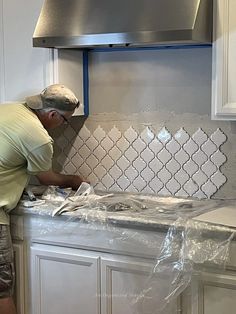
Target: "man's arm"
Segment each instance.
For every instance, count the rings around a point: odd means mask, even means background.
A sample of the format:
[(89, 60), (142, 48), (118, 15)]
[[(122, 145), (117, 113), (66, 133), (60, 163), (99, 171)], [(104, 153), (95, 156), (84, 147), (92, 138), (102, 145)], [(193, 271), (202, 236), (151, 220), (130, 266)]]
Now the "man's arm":
[(75, 190), (79, 189), (78, 188), (84, 180), (79, 176), (77, 175), (68, 175), (57, 173), (52, 170), (48, 170), (50, 171), (42, 172), (38, 173), (36, 176), (41, 184), (44, 185), (53, 185), (63, 187), (70, 187)]

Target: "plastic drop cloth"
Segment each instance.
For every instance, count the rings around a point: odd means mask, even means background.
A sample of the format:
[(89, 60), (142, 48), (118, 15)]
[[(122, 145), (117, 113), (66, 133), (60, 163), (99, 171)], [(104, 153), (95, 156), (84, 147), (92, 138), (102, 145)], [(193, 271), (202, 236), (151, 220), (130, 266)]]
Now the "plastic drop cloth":
[[(86, 231), (89, 237), (89, 230), (98, 230), (98, 235), (103, 229), (112, 233), (112, 238), (107, 240), (109, 245), (115, 247), (117, 243), (122, 243), (123, 247), (131, 242), (146, 248), (151, 249), (155, 258), (152, 268), (141, 285), (135, 288), (130, 293), (130, 286), (124, 278), (123, 293), (129, 302), (131, 312), (141, 314), (156, 314), (169, 313), (169, 308), (190, 283), (192, 275), (200, 271), (194, 266), (213, 264), (217, 267), (223, 269), (229, 256), (230, 243), (234, 236), (233, 228), (221, 227), (193, 219), (200, 214), (213, 210), (221, 205), (221, 201), (214, 200), (208, 201), (198, 201), (189, 199), (166, 197), (160, 197), (148, 195), (120, 193), (110, 194), (95, 193), (93, 189), (89, 184), (83, 183), (74, 195), (71, 190), (62, 190), (52, 186), (42, 195), (41, 202), (44, 198), (45, 203), (25, 208), (26, 211), (38, 213), (39, 217), (43, 215), (50, 215), (54, 217), (49, 225), (39, 219), (36, 231), (33, 225), (35, 235), (41, 237), (46, 235), (55, 236), (62, 234), (74, 233), (74, 230), (86, 224)], [(137, 229), (144, 227), (163, 231), (165, 235), (160, 245), (159, 232), (151, 240), (148, 231), (141, 236)], [(120, 228), (120, 226), (129, 226), (133, 228)]]

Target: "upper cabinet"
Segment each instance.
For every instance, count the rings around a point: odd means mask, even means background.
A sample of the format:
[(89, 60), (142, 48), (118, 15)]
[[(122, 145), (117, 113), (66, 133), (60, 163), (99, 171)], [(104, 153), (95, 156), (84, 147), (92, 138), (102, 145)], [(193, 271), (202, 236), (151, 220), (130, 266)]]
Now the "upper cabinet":
[(214, 0), (214, 23), (213, 46), (212, 80), (212, 119), (219, 120), (236, 120), (236, 43), (236, 0)]
[(32, 43), (33, 32), (44, 0), (0, 0), (0, 102), (15, 101), (21, 101), (28, 95), (36, 93), (47, 85), (54, 82), (53, 52), (51, 49), (33, 48)]

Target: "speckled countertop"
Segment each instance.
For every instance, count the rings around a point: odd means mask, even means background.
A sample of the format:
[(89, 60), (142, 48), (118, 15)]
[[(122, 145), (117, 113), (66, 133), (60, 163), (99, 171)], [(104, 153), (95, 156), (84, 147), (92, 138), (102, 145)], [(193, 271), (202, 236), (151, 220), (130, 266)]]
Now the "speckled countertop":
[[(195, 224), (199, 224), (199, 227), (204, 228), (212, 232), (236, 232), (235, 226), (228, 226), (221, 223), (216, 223), (208, 219), (207, 222), (199, 222), (192, 218), (202, 215), (212, 213), (212, 218), (216, 209), (225, 209), (234, 207), (235, 200), (205, 200), (187, 199), (172, 197), (160, 197), (147, 195), (126, 193), (121, 193), (109, 194), (103, 193), (103, 198), (95, 198), (89, 196), (81, 201), (72, 202), (76, 210), (68, 211), (60, 214), (61, 219), (80, 220), (78, 221), (106, 223), (133, 228), (153, 230), (166, 230), (172, 225), (177, 223), (179, 227), (184, 226), (185, 222), (191, 220)], [(44, 204), (36, 205), (35, 202), (28, 203), (26, 208), (21, 201), (12, 214), (41, 215), (52, 216), (56, 209), (62, 205), (62, 201), (46, 200)], [(235, 211), (236, 214), (236, 206)]]

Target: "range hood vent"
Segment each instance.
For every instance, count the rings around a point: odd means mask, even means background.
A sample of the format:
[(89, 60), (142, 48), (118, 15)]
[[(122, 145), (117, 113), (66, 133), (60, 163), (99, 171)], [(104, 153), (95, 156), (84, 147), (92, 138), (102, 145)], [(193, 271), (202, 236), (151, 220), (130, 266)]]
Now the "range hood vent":
[(106, 47), (119, 46), (143, 46), (189, 44), (209, 44), (212, 40), (212, 0), (101, 0), (45, 0), (36, 27), (33, 37), (33, 47), (81, 48)]

